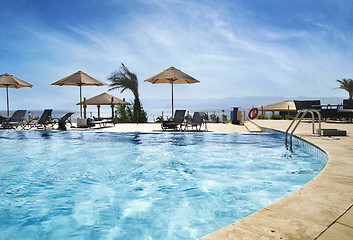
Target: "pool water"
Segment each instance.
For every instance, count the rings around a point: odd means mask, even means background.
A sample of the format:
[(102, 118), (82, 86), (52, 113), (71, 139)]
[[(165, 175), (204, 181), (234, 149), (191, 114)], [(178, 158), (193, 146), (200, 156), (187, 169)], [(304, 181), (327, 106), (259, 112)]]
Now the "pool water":
[(283, 134), (275, 132), (259, 134), (177, 133), (118, 133), (19, 131), (0, 131), (1, 158), (0, 179), (0, 239), (195, 239), (201, 237), (241, 219), (297, 190), (318, 174), (327, 163), (327, 156), (309, 144), (303, 144), (300, 140), (294, 143), (293, 152), (285, 148)]

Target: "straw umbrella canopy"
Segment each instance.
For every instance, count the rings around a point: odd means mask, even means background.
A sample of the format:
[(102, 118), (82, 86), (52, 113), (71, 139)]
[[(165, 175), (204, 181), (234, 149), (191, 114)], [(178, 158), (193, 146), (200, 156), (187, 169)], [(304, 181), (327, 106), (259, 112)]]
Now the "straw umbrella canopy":
[(275, 112), (275, 111), (282, 112), (287, 112), (288, 116), (290, 112), (296, 112), (296, 107), (294, 103), (294, 101), (283, 101), (281, 102), (280, 102), (263, 106), (262, 105), (259, 109), (263, 112), (262, 113), (264, 116), (264, 112), (268, 111)]
[(9, 117), (9, 103), (8, 88), (19, 88), (26, 87), (30, 87), (34, 86), (14, 76), (7, 73), (4, 74), (0, 75), (0, 87), (5, 88), (6, 88), (7, 100), (7, 117)]
[(189, 84), (196, 83), (200, 82), (200, 81), (177, 69), (173, 67), (171, 67), (145, 80), (145, 82), (149, 82), (153, 84), (166, 83), (167, 83), (171, 84), (172, 88), (172, 117), (174, 113), (173, 98), (173, 85), (176, 84)]
[[(79, 71), (62, 79), (56, 82), (52, 83), (52, 85), (57, 85), (61, 86), (65, 85), (72, 86), (79, 86), (80, 88), (80, 102), (82, 102), (82, 86), (102, 86), (107, 84), (103, 82), (96, 79), (81, 71)], [(82, 119), (82, 104), (80, 107), (80, 115)]]
[(294, 102), (292, 101), (284, 101), (280, 102), (263, 106), (260, 109), (264, 111), (272, 111), (272, 112), (276, 111), (285, 112), (285, 111), (296, 112), (296, 108)]
[(86, 106), (89, 105), (97, 105), (98, 111), (98, 117), (100, 117), (100, 106), (103, 105), (111, 105), (112, 109), (112, 118), (114, 118), (114, 105), (123, 104), (121, 105), (126, 105), (130, 104), (126, 102), (125, 101), (120, 99), (105, 92), (94, 97), (88, 99), (86, 100), (85, 98), (83, 102), (77, 103), (77, 105), (83, 105), (84, 107), (84, 115), (86, 118)]

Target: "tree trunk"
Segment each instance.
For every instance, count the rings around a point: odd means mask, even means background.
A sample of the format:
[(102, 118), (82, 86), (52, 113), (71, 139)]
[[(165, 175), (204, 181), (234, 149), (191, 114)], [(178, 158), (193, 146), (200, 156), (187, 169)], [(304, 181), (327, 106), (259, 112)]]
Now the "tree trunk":
[(134, 103), (134, 108), (136, 123), (142, 122), (141, 121), (141, 103), (139, 98), (135, 98)]

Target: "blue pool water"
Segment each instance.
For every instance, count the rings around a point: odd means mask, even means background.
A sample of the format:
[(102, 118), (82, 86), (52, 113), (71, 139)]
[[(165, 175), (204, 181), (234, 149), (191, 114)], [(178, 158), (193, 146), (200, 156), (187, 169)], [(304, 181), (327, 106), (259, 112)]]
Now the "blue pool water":
[(298, 189), (319, 173), (327, 162), (326, 155), (309, 144), (296, 141), (292, 152), (285, 148), (283, 134), (272, 132), (261, 134), (173, 133), (98, 133), (86, 132), (0, 131), (0, 239), (196, 239), (247, 216)]

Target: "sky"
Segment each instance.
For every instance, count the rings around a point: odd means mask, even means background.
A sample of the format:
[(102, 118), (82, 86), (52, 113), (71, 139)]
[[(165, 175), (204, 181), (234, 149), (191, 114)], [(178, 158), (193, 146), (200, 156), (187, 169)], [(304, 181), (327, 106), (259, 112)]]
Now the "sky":
[[(52, 83), (73, 73), (82, 70), (91, 76), (107, 83), (111, 73), (119, 69), (122, 63), (138, 76), (140, 97), (147, 111), (153, 107), (170, 107), (171, 88), (169, 84), (150, 84), (144, 80), (172, 66), (177, 68), (199, 80), (197, 84), (178, 85), (174, 86), (174, 97), (177, 103), (194, 102), (206, 108), (211, 100), (230, 107), (237, 103), (226, 101), (243, 98), (250, 102), (253, 97), (267, 99), (288, 99), (333, 97), (343, 99), (348, 97), (348, 93), (343, 90), (333, 88), (338, 87), (337, 79), (353, 78), (353, 2), (349, 0), (174, 0), (65, 0), (58, 1), (41, 0), (1, 0), (0, 21), (0, 74), (8, 73), (32, 84), (33, 88), (9, 89), (10, 109), (76, 109), (79, 101), (79, 88), (68, 86), (51, 86)], [(102, 87), (83, 87), (83, 96), (89, 98), (107, 91), (109, 86)], [(132, 93), (115, 90), (108, 93), (132, 102)], [(0, 109), (6, 109), (6, 91), (0, 89)]]

